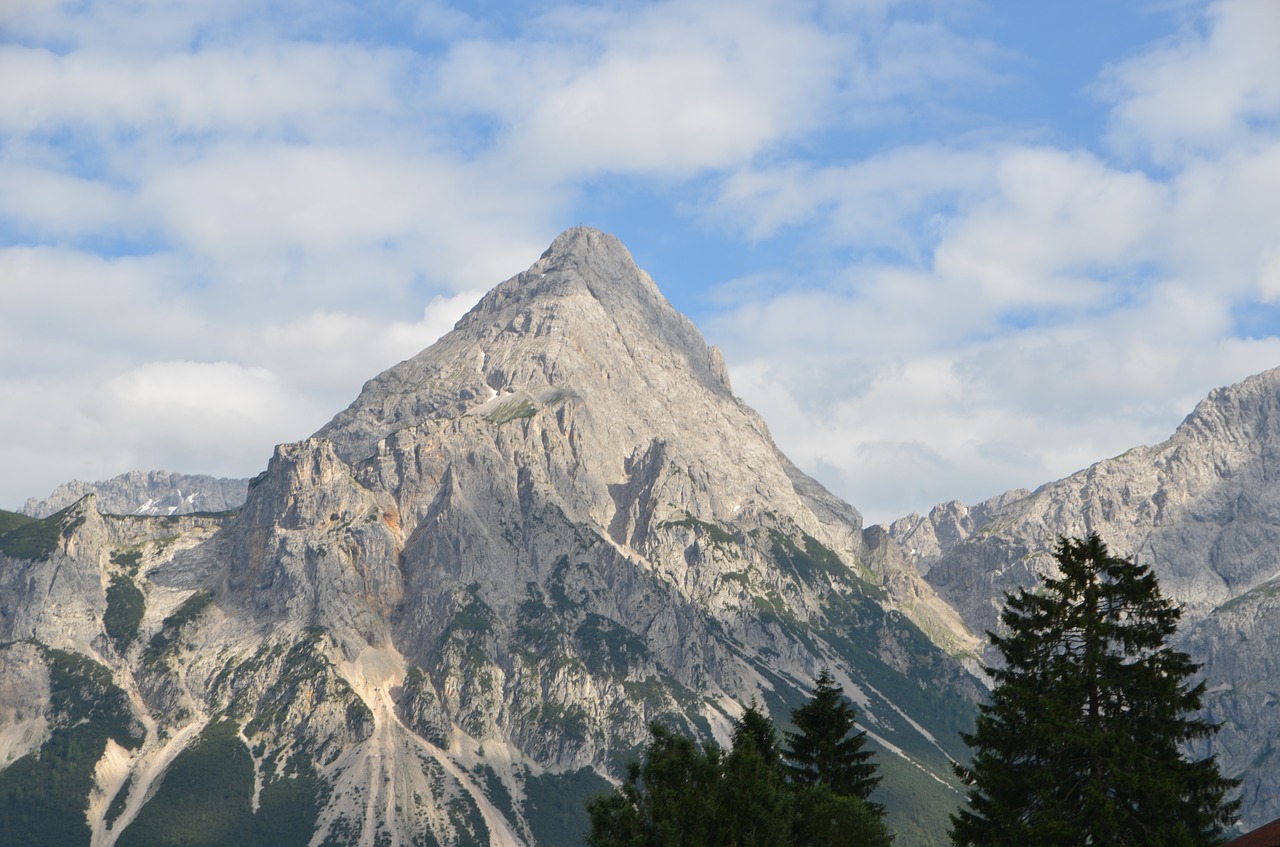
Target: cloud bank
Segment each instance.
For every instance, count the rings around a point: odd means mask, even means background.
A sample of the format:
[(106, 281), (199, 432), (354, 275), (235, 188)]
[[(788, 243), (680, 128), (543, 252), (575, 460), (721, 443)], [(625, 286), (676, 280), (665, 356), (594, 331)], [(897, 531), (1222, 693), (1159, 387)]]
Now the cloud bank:
[(1081, 99), (1099, 118), (1095, 137), (1009, 117), (1001, 105), (1025, 87), (1034, 41), (1001, 42), (988, 24), (1003, 13), (998, 5), (873, 0), (531, 4), (514, 13), (461, 4), (67, 2), (20, 0), (0, 13), (0, 217), (0, 434), (0, 507), (12, 508), (64, 481), (148, 468), (249, 476), (261, 469), (276, 442), (303, 438), (353, 398), (362, 381), (429, 344), (490, 286), (529, 265), (562, 227), (583, 223), (610, 227), (639, 254), (687, 249), (690, 272), (657, 279), (726, 351), (736, 389), (764, 414), (785, 452), (874, 520), (1050, 480), (1107, 455), (1163, 437), (1208, 389), (1280, 363), (1280, 67), (1278, 6), (1249, 0), (1181, 5), (1162, 19), (1166, 35), (1089, 69)]

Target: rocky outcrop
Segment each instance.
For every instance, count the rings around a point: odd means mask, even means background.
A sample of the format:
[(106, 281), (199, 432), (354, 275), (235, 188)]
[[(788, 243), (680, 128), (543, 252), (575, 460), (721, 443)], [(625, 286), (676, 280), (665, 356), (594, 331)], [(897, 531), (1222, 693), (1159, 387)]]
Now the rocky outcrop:
[(1052, 562), (1049, 553), (1060, 535), (1083, 537), (1096, 531), (1116, 554), (1132, 556), (1156, 570), (1163, 592), (1182, 606), (1184, 614), (1179, 643), (1200, 663), (1212, 690), (1206, 707), (1224, 726), (1212, 745), (1225, 773), (1245, 778), (1243, 820), (1249, 827), (1280, 816), (1275, 763), (1265, 739), (1280, 737), (1280, 711), (1276, 707), (1280, 674), (1268, 646), (1280, 641), (1280, 481), (1280, 372), (1277, 368), (1211, 393), (1184, 421), (1169, 440), (1151, 447), (1138, 447), (1032, 492), (1012, 492), (969, 509), (953, 502), (936, 507), (925, 519), (915, 515), (894, 522), (889, 531), (913, 556), (919, 570), (976, 632), (995, 628), (1005, 593), (1032, 585)]

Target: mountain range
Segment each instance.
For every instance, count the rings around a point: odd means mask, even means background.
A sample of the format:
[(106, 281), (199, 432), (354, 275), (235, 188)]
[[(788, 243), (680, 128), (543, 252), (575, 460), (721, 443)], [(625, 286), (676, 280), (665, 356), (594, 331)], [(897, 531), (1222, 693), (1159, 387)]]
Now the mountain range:
[(995, 628), (1004, 593), (1031, 586), (1053, 564), (1049, 553), (1059, 535), (1082, 537), (1096, 531), (1116, 552), (1153, 567), (1164, 593), (1182, 606), (1183, 616), (1176, 643), (1202, 665), (1209, 690), (1205, 705), (1208, 717), (1223, 727), (1211, 744), (1198, 747), (1197, 754), (1216, 753), (1223, 773), (1244, 778), (1242, 821), (1254, 827), (1280, 816), (1280, 668), (1274, 649), (1280, 642), (1280, 368), (1211, 392), (1163, 444), (1135, 448), (1031, 492), (1015, 491), (970, 507), (954, 502), (936, 506), (927, 516), (913, 515), (893, 522), (889, 533), (910, 553), (918, 571), (977, 633)]
[(0, 788), (28, 799), (10, 806), (6, 829), (44, 826), (53, 807), (91, 844), (188, 843), (192, 804), (217, 821), (221, 842), (344, 844), (573, 844), (581, 840), (583, 795), (605, 789), (644, 742), (653, 719), (723, 742), (734, 719), (753, 698), (784, 718), (827, 665), (844, 685), (884, 755), (884, 802), (918, 843), (938, 842), (957, 792), (949, 766), (982, 688), (956, 655), (972, 647), (963, 625), (889, 539), (780, 455), (760, 417), (733, 395), (723, 360), (669, 304), (614, 237), (580, 228), (561, 235), (529, 270), (496, 287), (431, 348), (369, 381), (353, 404), (307, 441), (280, 446), (237, 510), (221, 514), (105, 515), (94, 493), (43, 519), (13, 515), (0, 541), (0, 660), (15, 670), (0, 681)]
[(960, 790), (951, 768), (984, 690), (982, 631), (993, 627), (1004, 591), (1033, 583), (1058, 535), (1099, 532), (1116, 552), (1148, 561), (1186, 613), (1179, 637), (1212, 682), (1208, 710), (1224, 729), (1211, 744), (1226, 773), (1244, 778), (1246, 826), (1280, 816), (1274, 755), (1280, 670), (1267, 648), (1277, 630), (1280, 420), (1280, 371), (1211, 394), (1164, 445), (1138, 448), (1033, 492), (1013, 492), (968, 508), (955, 502), (878, 527), (794, 466), (775, 446), (763, 420), (734, 395), (724, 360), (668, 302), (615, 237), (585, 227), (564, 232), (528, 270), (495, 287), (436, 344), (369, 381), (354, 402), (308, 440), (278, 447), (265, 472), (248, 481), (138, 474), (99, 484), (74, 483), (0, 521), (0, 827), (46, 844), (580, 845), (584, 797), (609, 787), (645, 742), (651, 720), (725, 743), (734, 718), (754, 699), (782, 725), (826, 666), (855, 703), (885, 778), (877, 794), (902, 845), (942, 844)]

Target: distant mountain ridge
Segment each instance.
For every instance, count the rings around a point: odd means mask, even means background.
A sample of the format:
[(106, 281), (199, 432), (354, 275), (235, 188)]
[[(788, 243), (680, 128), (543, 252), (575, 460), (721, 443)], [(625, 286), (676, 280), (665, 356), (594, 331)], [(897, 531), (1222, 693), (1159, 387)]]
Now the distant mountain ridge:
[(44, 518), (70, 506), (90, 493), (96, 496), (98, 508), (108, 514), (135, 515), (168, 515), (227, 511), (242, 506), (246, 498), (249, 480), (155, 471), (132, 471), (104, 481), (93, 482), (71, 481), (59, 486), (46, 498), (29, 498), (21, 509), (22, 513), (33, 517)]

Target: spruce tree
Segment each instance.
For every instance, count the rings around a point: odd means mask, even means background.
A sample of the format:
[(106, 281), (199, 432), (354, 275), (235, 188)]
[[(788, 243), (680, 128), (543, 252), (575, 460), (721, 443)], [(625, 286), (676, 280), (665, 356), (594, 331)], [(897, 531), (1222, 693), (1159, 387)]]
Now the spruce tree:
[(1001, 619), (1007, 634), (990, 636), (1004, 663), (987, 670), (994, 682), (990, 703), (981, 706), (974, 733), (964, 736), (974, 752), (971, 767), (960, 770), (970, 783), (967, 806), (951, 817), (954, 845), (1143, 845), (1147, 847), (1215, 845), (1240, 804), (1225, 798), (1237, 783), (1222, 777), (1213, 758), (1189, 760), (1183, 752), (1187, 742), (1211, 736), (1217, 727), (1199, 716), (1205, 683), (1192, 681), (1200, 667), (1170, 645), (1181, 611), (1161, 595), (1153, 572), (1127, 558), (1112, 557), (1096, 533), (1085, 540), (1061, 538), (1055, 555), (1062, 576), (1046, 578), (1038, 589), (1010, 595)]
[(631, 763), (626, 780), (615, 792), (595, 797), (587, 805), (592, 827), (585, 841), (592, 847), (790, 847), (794, 803), (780, 769), (767, 763), (757, 750), (753, 736), (744, 734), (728, 753), (713, 743), (701, 745), (658, 724), (651, 724), (652, 739), (641, 762)]
[(796, 847), (891, 847), (893, 840), (878, 810), (874, 805), (856, 796), (838, 796), (822, 785), (795, 787), (791, 846)]
[(732, 736), (732, 745), (735, 750), (741, 748), (749, 741), (759, 755), (769, 767), (782, 769), (782, 755), (779, 745), (778, 733), (771, 719), (762, 711), (754, 698), (744, 711), (742, 717), (735, 721)]
[(640, 762), (631, 763), (626, 780), (615, 791), (592, 798), (587, 807), (592, 826), (585, 840), (590, 847), (891, 847), (892, 838), (876, 810), (858, 796), (841, 796), (824, 784), (802, 785), (788, 780), (790, 772), (782, 760), (773, 723), (753, 702), (734, 726), (732, 747), (726, 752), (712, 742), (700, 745), (657, 724), (651, 725), (652, 739)]
[(869, 797), (880, 781), (875, 763), (871, 761), (872, 751), (865, 749), (866, 731), (854, 732), (856, 712), (828, 670), (824, 668), (817, 679), (814, 692), (809, 701), (792, 712), (792, 720), (797, 730), (785, 734), (789, 746), (785, 754), (793, 781), (802, 786), (823, 786), (838, 796), (862, 798), (879, 815), (883, 810), (879, 805), (870, 802)]

